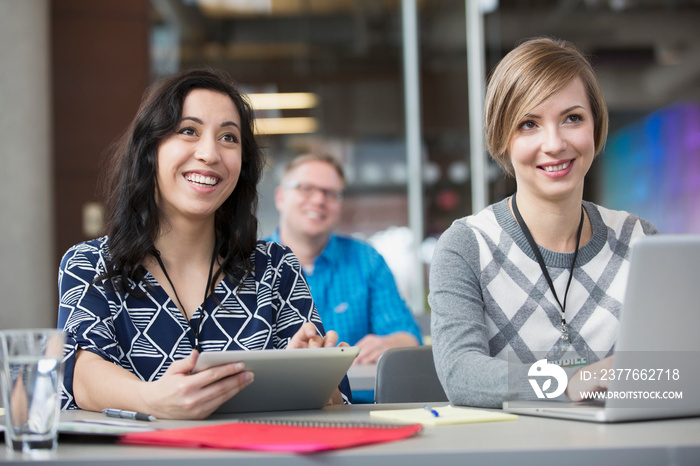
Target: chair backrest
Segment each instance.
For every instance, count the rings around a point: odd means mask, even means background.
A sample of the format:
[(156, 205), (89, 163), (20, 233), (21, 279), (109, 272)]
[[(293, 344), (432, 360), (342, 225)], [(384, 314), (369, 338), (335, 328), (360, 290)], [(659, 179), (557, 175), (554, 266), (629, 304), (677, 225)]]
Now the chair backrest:
[(380, 357), (377, 364), (375, 388), (375, 403), (424, 402), (447, 401), (447, 397), (440, 383), (435, 369), (431, 345), (425, 346), (393, 348), (385, 351)]

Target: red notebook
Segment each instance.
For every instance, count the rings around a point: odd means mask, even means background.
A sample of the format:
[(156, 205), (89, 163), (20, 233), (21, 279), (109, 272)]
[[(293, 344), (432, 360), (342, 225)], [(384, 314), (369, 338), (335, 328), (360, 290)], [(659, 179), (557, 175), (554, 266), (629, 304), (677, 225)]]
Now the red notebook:
[(398, 425), (357, 423), (293, 422), (267, 422), (239, 422), (178, 429), (128, 433), (121, 436), (118, 442), (128, 444), (199, 448), (210, 448), (305, 453), (309, 453), (398, 440), (414, 436), (422, 430), (422, 424)]

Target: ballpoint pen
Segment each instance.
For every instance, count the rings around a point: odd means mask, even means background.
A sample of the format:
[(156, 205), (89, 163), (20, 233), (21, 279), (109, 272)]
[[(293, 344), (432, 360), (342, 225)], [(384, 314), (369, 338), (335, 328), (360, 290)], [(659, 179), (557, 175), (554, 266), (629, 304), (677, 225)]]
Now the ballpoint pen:
[(433, 409), (426, 405), (423, 408), (429, 412), (435, 417), (439, 417), (439, 414), (437, 410)]
[(156, 419), (154, 416), (142, 413), (130, 411), (121, 410), (117, 409), (103, 409), (102, 412), (109, 417), (127, 419), (143, 421), (155, 421)]

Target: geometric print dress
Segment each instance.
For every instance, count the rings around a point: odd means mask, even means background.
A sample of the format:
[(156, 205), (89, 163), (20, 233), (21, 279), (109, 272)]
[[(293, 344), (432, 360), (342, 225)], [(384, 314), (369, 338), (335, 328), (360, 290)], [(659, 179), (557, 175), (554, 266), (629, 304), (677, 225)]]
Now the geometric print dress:
[[(70, 247), (62, 259), (58, 275), (59, 297), (58, 327), (67, 333), (64, 354), (65, 368), (62, 395), (62, 409), (77, 409), (72, 390), (76, 349), (90, 351), (128, 370), (144, 381), (154, 381), (161, 377), (172, 363), (189, 355), (194, 347), (194, 334), (192, 328), (197, 328), (201, 318), (200, 343), (203, 351), (257, 350), (286, 348), (291, 338), (305, 322), (312, 322), (321, 336), (325, 333), (297, 259), (290, 249), (273, 242), (259, 241), (253, 254), (254, 272), (247, 276), (242, 286), (236, 286), (227, 276), (216, 285), (215, 292), (218, 302), (210, 294), (188, 323), (160, 284), (148, 272), (136, 286), (145, 294), (140, 298), (117, 292), (105, 281), (91, 284), (94, 279), (105, 272), (105, 265), (109, 257), (109, 238), (105, 236)], [(339, 387), (346, 403), (350, 401), (350, 388), (346, 377)]]

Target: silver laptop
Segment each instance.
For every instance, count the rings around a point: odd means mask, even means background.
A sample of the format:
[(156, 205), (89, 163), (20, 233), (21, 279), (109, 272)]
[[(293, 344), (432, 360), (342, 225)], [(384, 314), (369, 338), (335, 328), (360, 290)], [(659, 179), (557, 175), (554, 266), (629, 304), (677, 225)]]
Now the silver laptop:
[(607, 377), (610, 382), (605, 399), (594, 402), (569, 403), (543, 400), (529, 401), (520, 400), (504, 402), (503, 409), (510, 413), (602, 422), (613, 422), (693, 416), (700, 416), (700, 235), (657, 235), (641, 238), (633, 244), (630, 259), (630, 274), (626, 287), (612, 369), (600, 374), (589, 372), (586, 377)]
[(334, 347), (326, 348), (248, 351), (203, 352), (199, 356), (193, 372), (198, 372), (207, 368), (226, 363), (243, 361), (247, 370), (254, 372), (254, 382), (248, 386), (217, 409), (214, 414), (319, 409), (326, 405), (359, 352), (359, 347)]

